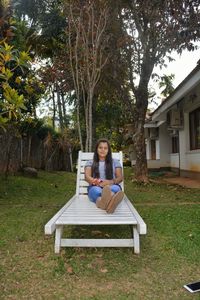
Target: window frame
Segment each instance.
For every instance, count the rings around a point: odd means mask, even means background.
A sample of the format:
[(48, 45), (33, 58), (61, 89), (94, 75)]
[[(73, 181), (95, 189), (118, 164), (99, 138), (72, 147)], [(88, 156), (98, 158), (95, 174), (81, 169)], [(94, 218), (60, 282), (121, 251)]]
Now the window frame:
[[(189, 126), (190, 144), (190, 150), (196, 150), (200, 149), (200, 107), (198, 107), (198, 108), (194, 110), (189, 113)], [(198, 131), (199, 129), (199, 133)], [(199, 142), (198, 140), (199, 138)]]
[(176, 136), (172, 136), (171, 141), (172, 146), (171, 151), (172, 149), (172, 154), (176, 154), (179, 153), (179, 137), (177, 134)]

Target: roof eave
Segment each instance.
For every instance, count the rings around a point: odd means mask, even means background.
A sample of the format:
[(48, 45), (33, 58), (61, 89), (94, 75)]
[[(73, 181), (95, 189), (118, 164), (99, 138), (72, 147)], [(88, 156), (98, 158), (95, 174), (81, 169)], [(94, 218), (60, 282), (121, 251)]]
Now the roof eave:
[(169, 108), (175, 104), (193, 89), (200, 81), (200, 65), (197, 65), (195, 69), (193, 69), (191, 73), (185, 78), (173, 92), (170, 96), (166, 98), (163, 102), (151, 115), (152, 121), (156, 121), (159, 120), (159, 116), (166, 111), (170, 109)]

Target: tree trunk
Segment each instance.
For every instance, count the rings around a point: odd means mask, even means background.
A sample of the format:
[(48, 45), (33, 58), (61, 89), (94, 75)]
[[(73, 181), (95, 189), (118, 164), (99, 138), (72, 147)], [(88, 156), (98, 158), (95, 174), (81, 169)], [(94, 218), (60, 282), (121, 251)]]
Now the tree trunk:
[(81, 151), (84, 151), (83, 145), (82, 134), (81, 130), (80, 117), (80, 100), (78, 97), (77, 102), (77, 123), (78, 129), (79, 139), (80, 143)]
[(64, 127), (67, 127), (67, 121), (66, 110), (65, 103), (64, 94), (65, 93), (61, 92), (61, 100), (62, 104), (63, 118)]
[(32, 142), (32, 135), (29, 135), (28, 138), (28, 151), (27, 160), (27, 164), (30, 165), (30, 157)]
[[(96, 122), (95, 117), (92, 120), (92, 140), (93, 138), (92, 143), (92, 145), (95, 145), (96, 143)], [(96, 106), (98, 98), (97, 95), (94, 94), (93, 97), (92, 113), (92, 116), (95, 116), (96, 111)]]
[(52, 93), (53, 107), (53, 117), (52, 122), (53, 128), (55, 131), (55, 124), (56, 110), (55, 96), (54, 92), (54, 88), (53, 87)]
[(87, 94), (87, 97), (85, 109), (85, 122), (86, 134), (85, 147), (85, 151), (88, 152), (89, 150), (89, 94)]
[(45, 168), (46, 171), (52, 171), (53, 169), (52, 165), (52, 161), (58, 149), (58, 145), (56, 145), (55, 148), (51, 154), (50, 157), (47, 162)]
[(11, 132), (8, 138), (7, 146), (6, 157), (7, 158), (6, 161), (5, 177), (7, 179), (8, 177), (10, 164), (11, 156), (11, 149), (13, 137), (12, 132)]
[(136, 159), (135, 172), (135, 176), (138, 182), (148, 182), (148, 172), (147, 167), (146, 152), (146, 148), (144, 136), (144, 130), (143, 126), (141, 126), (140, 131), (134, 140), (134, 144), (136, 153)]
[(20, 141), (20, 167), (22, 171), (23, 168), (23, 137), (21, 134)]
[(133, 138), (136, 155), (135, 176), (135, 177), (139, 182), (143, 182), (145, 183), (149, 181), (148, 178), (147, 160), (146, 157), (146, 148), (144, 132), (144, 125), (148, 102), (148, 90), (146, 89), (139, 89), (137, 92), (136, 97), (135, 118), (134, 125), (135, 129), (135, 133)]
[(63, 116), (62, 109), (61, 98), (60, 91), (58, 85), (56, 85), (57, 99), (58, 106), (59, 120), (61, 132), (62, 132), (64, 127), (63, 124)]
[(73, 166), (72, 155), (72, 151), (71, 146), (69, 146), (68, 153), (69, 153), (70, 163), (70, 169), (72, 173), (73, 171)]
[(91, 89), (89, 92), (89, 113), (88, 111), (89, 125), (88, 123), (89, 127), (88, 133), (89, 135), (88, 139), (89, 143), (88, 144), (89, 152), (92, 152), (92, 148), (93, 134), (93, 130), (92, 115), (93, 111), (92, 113), (93, 101), (93, 92)]

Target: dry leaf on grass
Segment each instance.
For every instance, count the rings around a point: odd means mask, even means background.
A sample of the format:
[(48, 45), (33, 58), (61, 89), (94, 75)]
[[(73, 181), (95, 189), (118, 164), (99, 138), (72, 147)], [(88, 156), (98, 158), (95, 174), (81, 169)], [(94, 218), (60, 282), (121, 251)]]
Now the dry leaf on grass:
[(103, 273), (107, 273), (108, 271), (105, 267), (104, 269), (100, 269), (100, 272)]
[(109, 238), (111, 236), (107, 233), (106, 232), (105, 237)]
[(102, 233), (102, 232), (98, 230), (94, 230), (93, 229), (92, 234), (97, 235), (101, 235)]
[(68, 267), (67, 268), (67, 273), (71, 275), (75, 273), (74, 272), (71, 266), (70, 266)]

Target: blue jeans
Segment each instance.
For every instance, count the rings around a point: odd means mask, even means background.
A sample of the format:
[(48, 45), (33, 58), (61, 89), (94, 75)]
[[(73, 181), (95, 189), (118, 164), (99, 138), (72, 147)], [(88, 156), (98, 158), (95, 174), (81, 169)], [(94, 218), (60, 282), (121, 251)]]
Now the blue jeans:
[[(102, 191), (103, 188), (98, 186), (92, 186), (92, 185), (88, 187), (88, 196), (91, 201), (95, 203), (96, 203), (97, 198), (101, 197)], [(121, 187), (122, 186), (118, 185), (115, 184), (110, 186), (111, 192), (116, 193), (120, 191), (121, 191)]]

